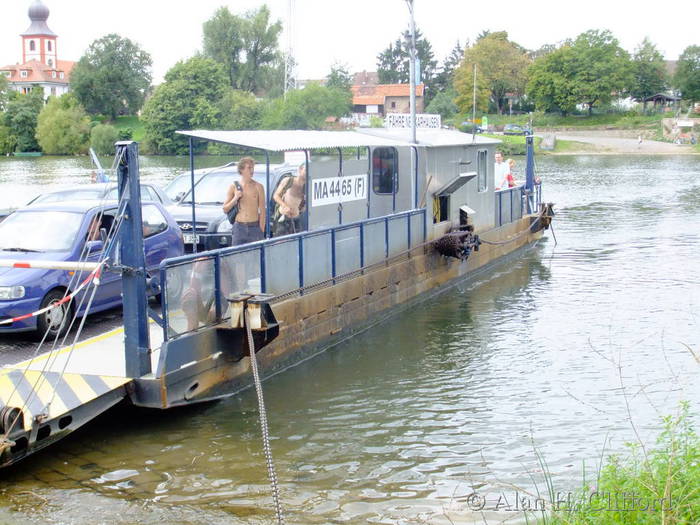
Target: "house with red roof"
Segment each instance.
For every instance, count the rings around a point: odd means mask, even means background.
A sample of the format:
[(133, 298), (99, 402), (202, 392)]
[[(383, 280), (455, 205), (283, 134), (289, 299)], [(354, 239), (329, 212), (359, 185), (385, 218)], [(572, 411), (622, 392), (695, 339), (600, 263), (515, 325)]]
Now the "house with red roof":
[[(388, 113), (410, 113), (410, 84), (385, 84), (367, 85), (359, 84), (351, 87), (353, 97), (352, 101), (353, 107), (353, 113), (384, 116)], [(416, 113), (422, 113), (424, 109), (424, 84), (420, 84), (416, 86)]]
[(39, 0), (34, 0), (28, 11), (30, 25), (26, 31), (20, 35), (22, 39), (22, 63), (0, 67), (0, 73), (6, 77), (10, 88), (22, 93), (27, 93), (35, 88), (42, 88), (45, 98), (52, 95), (59, 96), (69, 91), (70, 87), (70, 73), (76, 62), (59, 59), (57, 43), (58, 36), (46, 24), (49, 14), (49, 9)]

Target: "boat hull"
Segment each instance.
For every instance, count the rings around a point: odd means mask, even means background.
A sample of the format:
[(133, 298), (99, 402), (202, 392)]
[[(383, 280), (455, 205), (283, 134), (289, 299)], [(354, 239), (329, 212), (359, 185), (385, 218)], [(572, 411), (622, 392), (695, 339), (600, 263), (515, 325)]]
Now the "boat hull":
[[(430, 244), (418, 247), (375, 268), (357, 272), (330, 285), (269, 303), (279, 324), (279, 335), (256, 354), (263, 377), (268, 377), (315, 355), (392, 316), (416, 302), (428, 300), (451, 286), (474, 278), (494, 266), (519, 256), (523, 251), (535, 245), (542, 236), (543, 230), (530, 232), (535, 216), (526, 216), (516, 221), (484, 233), (482, 237), (486, 242), (465, 261), (439, 255)], [(231, 328), (222, 324), (164, 343), (162, 354), (167, 362), (162, 364), (162, 374), (153, 377), (136, 379), (131, 401), (137, 405), (158, 408), (166, 408), (230, 396), (252, 385), (252, 376), (247, 349), (242, 350), (243, 340), (234, 343), (235, 337), (223, 335)], [(181, 355), (188, 348), (199, 357)]]

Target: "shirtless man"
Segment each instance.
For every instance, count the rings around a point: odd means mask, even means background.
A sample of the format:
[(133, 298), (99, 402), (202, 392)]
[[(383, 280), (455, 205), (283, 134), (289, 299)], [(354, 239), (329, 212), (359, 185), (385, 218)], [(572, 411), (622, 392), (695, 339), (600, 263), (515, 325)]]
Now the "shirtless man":
[(306, 171), (306, 163), (299, 165), (297, 176), (282, 182), (273, 195), (273, 199), (277, 205), (277, 212), (275, 216), (275, 221), (272, 226), (275, 236), (286, 235), (286, 234), (295, 233), (301, 229), (299, 216), (304, 207), (303, 203), (305, 195)]
[(224, 213), (228, 213), (232, 207), (238, 204), (239, 208), (232, 230), (233, 237), (232, 244), (239, 245), (263, 239), (266, 220), (265, 193), (264, 188), (261, 184), (253, 180), (254, 160), (250, 157), (243, 157), (238, 163), (238, 170), (240, 174), (240, 191), (234, 183), (229, 186), (223, 207)]

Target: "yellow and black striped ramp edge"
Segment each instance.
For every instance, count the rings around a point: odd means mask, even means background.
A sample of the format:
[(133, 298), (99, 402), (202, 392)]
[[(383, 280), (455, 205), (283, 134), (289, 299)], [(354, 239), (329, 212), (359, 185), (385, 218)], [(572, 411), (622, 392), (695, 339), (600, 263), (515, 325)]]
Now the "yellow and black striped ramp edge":
[(131, 381), (131, 378), (85, 374), (67, 373), (62, 374), (58, 372), (17, 369), (5, 369), (0, 372), (0, 406), (6, 406), (22, 408), (24, 415), (24, 428), (28, 430), (32, 427), (36, 415), (46, 414), (48, 419), (53, 419), (61, 416)]

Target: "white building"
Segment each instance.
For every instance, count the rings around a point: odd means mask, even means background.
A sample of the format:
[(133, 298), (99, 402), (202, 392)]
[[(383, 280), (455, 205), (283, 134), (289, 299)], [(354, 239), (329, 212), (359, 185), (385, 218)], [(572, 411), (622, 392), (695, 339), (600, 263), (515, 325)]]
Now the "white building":
[(27, 93), (33, 89), (38, 87), (43, 89), (45, 98), (51, 95), (59, 96), (69, 91), (70, 87), (70, 73), (76, 62), (59, 59), (57, 44), (57, 35), (50, 30), (46, 22), (49, 15), (49, 9), (39, 0), (35, 0), (29, 8), (28, 13), (30, 25), (26, 31), (20, 35), (22, 39), (22, 63), (0, 67), (0, 74), (5, 75), (11, 88), (22, 93)]

